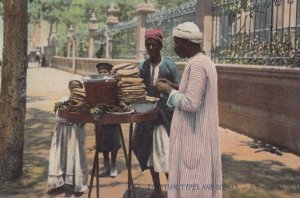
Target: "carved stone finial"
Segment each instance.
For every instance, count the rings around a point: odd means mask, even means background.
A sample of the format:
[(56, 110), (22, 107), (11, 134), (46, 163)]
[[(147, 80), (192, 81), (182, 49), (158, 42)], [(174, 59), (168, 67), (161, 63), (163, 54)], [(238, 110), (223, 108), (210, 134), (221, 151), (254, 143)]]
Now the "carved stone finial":
[(89, 19), (91, 23), (92, 22), (97, 22), (97, 18), (96, 17), (95, 12), (93, 12), (91, 18)]

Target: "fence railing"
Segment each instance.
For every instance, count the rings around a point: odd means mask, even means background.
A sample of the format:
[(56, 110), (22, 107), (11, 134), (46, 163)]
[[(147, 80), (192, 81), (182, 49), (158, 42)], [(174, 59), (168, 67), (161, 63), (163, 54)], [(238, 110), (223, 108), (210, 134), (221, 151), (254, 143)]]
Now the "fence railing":
[(213, 31), (212, 54), (215, 61), (221, 63), (234, 63), (249, 64), (291, 66), (300, 66), (300, 0), (219, 0), (214, 2), (212, 22), (213, 24)]
[(102, 58), (105, 57), (105, 51), (107, 43), (107, 39), (106, 34), (107, 33), (111, 41), (111, 58), (124, 58), (131, 59), (135, 57), (136, 52), (135, 48), (136, 48), (135, 44), (136, 32), (136, 20), (135, 18), (127, 22), (124, 22), (113, 25), (106, 31), (105, 29), (101, 31), (97, 31), (94, 36), (95, 40), (94, 45), (95, 43), (95, 54), (98, 58)]
[(175, 53), (173, 49), (172, 35), (172, 31), (174, 27), (175, 27), (179, 24), (185, 22), (190, 21), (194, 22), (196, 19), (196, 14), (197, 10), (195, 4), (191, 3), (187, 3), (180, 6), (175, 7), (165, 10), (159, 10), (149, 15), (146, 20), (146, 25), (147, 29), (158, 28), (159, 28), (163, 31), (164, 35), (163, 42), (163, 47), (162, 52), (164, 56), (171, 57), (175, 60), (179, 60), (179, 58)]
[(101, 29), (103, 30), (99, 30), (95, 32), (94, 37), (94, 53), (97, 58), (103, 58), (105, 57), (106, 41), (105, 33), (105, 29)]
[(111, 30), (112, 34), (112, 58), (123, 58), (132, 59), (135, 57), (136, 53), (135, 39), (136, 37), (136, 19), (134, 18), (133, 20), (115, 25), (113, 26)]

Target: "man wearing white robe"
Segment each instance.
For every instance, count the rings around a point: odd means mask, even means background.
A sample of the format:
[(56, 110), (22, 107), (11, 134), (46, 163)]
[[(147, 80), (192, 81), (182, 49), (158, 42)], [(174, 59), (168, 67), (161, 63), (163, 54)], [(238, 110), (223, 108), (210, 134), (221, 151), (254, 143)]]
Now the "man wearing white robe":
[(202, 51), (200, 44), (203, 40), (203, 36), (196, 24), (190, 22), (186, 22), (177, 26), (173, 31), (173, 37), (175, 45), (174, 50), (181, 57), (187, 57), (188, 61), (181, 78), (179, 90), (173, 89), (171, 83), (166, 80), (158, 81), (156, 85), (158, 90), (164, 93), (169, 94), (168, 105), (175, 108), (170, 131), (169, 175), (168, 198), (222, 198), (222, 178), (221, 157), (219, 145), (218, 126), (219, 126), (218, 109), (217, 80), (217, 75), (215, 66), (211, 60)]

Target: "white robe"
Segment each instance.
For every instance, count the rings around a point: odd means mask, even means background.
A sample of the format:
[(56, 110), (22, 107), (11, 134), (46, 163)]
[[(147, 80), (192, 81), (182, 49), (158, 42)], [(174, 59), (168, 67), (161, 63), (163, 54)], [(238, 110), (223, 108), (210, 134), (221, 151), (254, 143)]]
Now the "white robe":
[(178, 91), (172, 90), (168, 101), (168, 105), (176, 107), (173, 117), (172, 122), (170, 135), (169, 180), (168, 198), (222, 198), (222, 192), (221, 188), (222, 184), (222, 179), (221, 156), (219, 146), (218, 125), (219, 127), (218, 108), (217, 81), (217, 73), (214, 65), (208, 57), (202, 54), (198, 54), (189, 59), (182, 76), (181, 82)]
[(61, 118), (57, 117), (57, 122), (55, 127), (50, 150), (49, 164), (48, 183), (48, 189), (51, 190), (57, 188), (66, 184), (72, 185), (75, 192), (84, 192), (87, 188), (87, 182), (88, 176), (86, 160), (85, 145), (85, 133), (84, 126), (73, 123)]

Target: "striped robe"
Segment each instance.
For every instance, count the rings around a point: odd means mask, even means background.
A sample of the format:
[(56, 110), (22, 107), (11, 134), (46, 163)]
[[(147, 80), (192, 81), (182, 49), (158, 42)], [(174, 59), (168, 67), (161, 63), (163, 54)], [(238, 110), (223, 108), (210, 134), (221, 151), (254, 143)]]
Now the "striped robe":
[(221, 188), (222, 182), (221, 156), (219, 146), (218, 128), (219, 124), (218, 111), (217, 76), (215, 67), (212, 61), (206, 56), (202, 54), (198, 54), (189, 59), (182, 76), (181, 82), (178, 91), (173, 90), (169, 96), (168, 104), (176, 107), (172, 120), (170, 138), (169, 175), (168, 198), (218, 198), (222, 197), (222, 192)]

